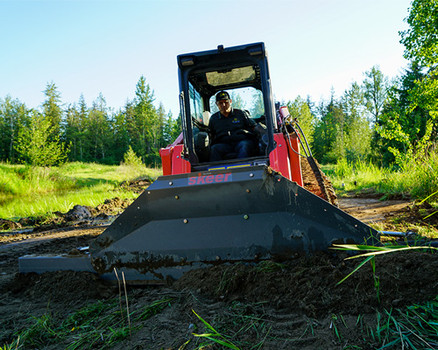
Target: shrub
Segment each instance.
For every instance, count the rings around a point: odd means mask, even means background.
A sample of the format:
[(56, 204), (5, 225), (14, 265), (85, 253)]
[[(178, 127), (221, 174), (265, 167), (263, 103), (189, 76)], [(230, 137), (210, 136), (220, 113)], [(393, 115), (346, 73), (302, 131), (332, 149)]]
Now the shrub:
[(124, 154), (124, 158), (122, 164), (122, 165), (136, 167), (142, 167), (144, 166), (142, 161), (140, 157), (136, 155), (131, 146), (129, 146), (128, 151)]

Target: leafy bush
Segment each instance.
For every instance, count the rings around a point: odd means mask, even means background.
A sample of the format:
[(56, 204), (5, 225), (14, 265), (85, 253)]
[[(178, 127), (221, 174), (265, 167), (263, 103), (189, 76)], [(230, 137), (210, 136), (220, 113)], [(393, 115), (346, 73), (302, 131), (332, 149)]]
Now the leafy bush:
[(26, 164), (34, 166), (49, 166), (58, 165), (63, 163), (67, 160), (68, 149), (64, 144), (60, 142), (58, 135), (53, 136), (53, 127), (50, 122), (42, 115), (36, 112), (31, 119), (29, 127), (21, 127), (18, 132), (17, 141), (15, 148), (19, 155), (20, 160)]
[(411, 154), (403, 158), (399, 158), (398, 163), (400, 167), (400, 171), (394, 173), (389, 176), (387, 181), (383, 187), (386, 191), (409, 193), (414, 198), (422, 199), (430, 195), (438, 190), (438, 158), (437, 145), (429, 148), (427, 152), (421, 152), (415, 156)]

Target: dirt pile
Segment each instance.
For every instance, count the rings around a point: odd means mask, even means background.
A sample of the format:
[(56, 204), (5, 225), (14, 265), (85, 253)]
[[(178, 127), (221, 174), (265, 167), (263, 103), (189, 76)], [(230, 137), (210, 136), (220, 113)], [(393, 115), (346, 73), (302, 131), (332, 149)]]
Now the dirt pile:
[(81, 304), (85, 301), (101, 299), (105, 299), (115, 295), (116, 291), (115, 286), (102, 280), (95, 274), (87, 272), (60, 271), (58, 272), (50, 272), (39, 275), (35, 273), (23, 274), (17, 274), (12, 281), (4, 287), (17, 296), (28, 299), (45, 299), (57, 302), (79, 303)]
[(132, 199), (121, 199), (117, 197), (115, 198), (109, 199), (95, 207), (76, 205), (70, 210), (67, 213), (55, 212), (56, 217), (50, 219), (39, 217), (21, 218), (19, 221), (20, 227), (32, 227), (34, 232), (40, 232), (55, 229), (73, 226), (88, 225), (97, 225), (101, 221), (108, 220), (118, 215), (122, 212), (132, 203)]
[[(95, 207), (76, 205), (67, 213), (55, 212), (56, 217), (49, 219), (45, 217), (27, 217), (21, 218), (17, 221), (8, 220), (0, 218), (0, 230), (4, 231), (15, 230), (32, 227), (35, 232), (78, 225), (91, 224), (95, 224), (99, 220), (106, 220), (121, 213), (132, 203), (133, 199), (123, 199), (116, 197), (114, 198), (105, 200), (105, 202)], [(151, 183), (150, 179), (144, 178), (123, 182), (120, 186), (138, 194), (145, 190)]]
[(142, 178), (138, 179), (129, 181), (126, 181), (121, 184), (121, 187), (126, 188), (136, 193), (140, 193), (144, 191), (151, 183), (151, 180), (147, 178)]
[(318, 162), (314, 158), (310, 157), (306, 159), (305, 157), (301, 157), (300, 160), (302, 174), (303, 184), (304, 188), (310, 192), (326, 200), (333, 205), (338, 207), (339, 203), (332, 184), (328, 178), (321, 169), (321, 167)]
[(376, 271), (374, 276), (370, 262), (364, 266), (341, 284), (336, 284), (350, 273), (362, 260), (344, 260), (334, 254), (326, 253), (319, 253), (312, 256), (298, 256), (293, 260), (282, 263), (267, 261), (254, 266), (239, 264), (229, 266), (223, 265), (188, 272), (174, 284), (177, 290), (187, 289), (205, 294), (218, 300), (249, 302), (265, 302), (277, 309), (286, 309), (304, 314), (309, 317), (320, 317), (333, 313), (353, 314), (368, 313), (375, 309), (388, 309), (417, 303), (435, 298), (438, 288), (438, 280), (433, 272), (438, 268), (438, 254), (417, 251), (386, 255), (376, 258)]
[(11, 221), (13, 220), (0, 219), (0, 230), (16, 230), (22, 228), (22, 226), (19, 222)]
[(415, 202), (410, 205), (405, 207), (401, 212), (397, 213), (397, 217), (404, 222), (415, 223), (421, 222), (425, 224), (433, 226), (438, 228), (438, 210), (427, 202), (421, 203), (417, 203)]

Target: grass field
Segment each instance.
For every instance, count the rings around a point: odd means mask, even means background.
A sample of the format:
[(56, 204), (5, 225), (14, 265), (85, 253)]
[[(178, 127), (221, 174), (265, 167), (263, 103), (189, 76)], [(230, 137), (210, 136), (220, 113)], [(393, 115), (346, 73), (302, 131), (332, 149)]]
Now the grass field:
[(49, 215), (55, 211), (66, 212), (77, 204), (91, 206), (95, 206), (107, 199), (116, 197), (127, 198), (136, 198), (136, 194), (119, 186), (124, 181), (139, 178), (148, 178), (153, 180), (161, 174), (161, 169), (154, 169), (136, 165), (129, 165), (111, 166), (98, 164), (76, 163), (65, 164), (61, 167), (43, 168), (34, 168), (18, 165), (0, 164), (0, 218), (7, 219), (16, 219), (22, 217)]
[(387, 168), (381, 168), (369, 162), (362, 162), (348, 163), (344, 160), (339, 161), (336, 165), (327, 165), (323, 166), (324, 172), (328, 175), (337, 191), (338, 195), (342, 195), (346, 192), (372, 192), (381, 195), (383, 199), (392, 197), (421, 200), (429, 196), (432, 202), (438, 200), (438, 195), (432, 196), (431, 195), (438, 191), (438, 155), (433, 153), (428, 159), (419, 159), (408, 162), (400, 168), (396, 170), (391, 170)]
[[(65, 164), (59, 167), (45, 168), (32, 167), (0, 163), (0, 218), (16, 220), (21, 217), (40, 216), (50, 215), (55, 211), (66, 212), (77, 204), (95, 206), (107, 199), (117, 197), (134, 199), (137, 195), (119, 186), (124, 181), (144, 177), (154, 180), (161, 174), (161, 169), (148, 168), (135, 162), (117, 166), (74, 162)], [(392, 197), (421, 200), (431, 195), (429, 202), (436, 204), (438, 196), (432, 194), (438, 191), (438, 155), (431, 153), (428, 159), (418, 159), (402, 165), (397, 171), (391, 171), (368, 162), (347, 163), (343, 160), (334, 165), (323, 166), (323, 170), (330, 177), (339, 197), (349, 192), (370, 192), (379, 194), (383, 199)]]

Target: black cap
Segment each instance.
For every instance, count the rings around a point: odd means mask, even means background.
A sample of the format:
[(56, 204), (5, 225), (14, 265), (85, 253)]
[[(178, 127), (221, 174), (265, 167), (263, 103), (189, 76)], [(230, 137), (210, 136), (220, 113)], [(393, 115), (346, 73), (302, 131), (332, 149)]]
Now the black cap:
[(229, 96), (228, 92), (224, 91), (220, 91), (220, 92), (216, 94), (216, 102), (220, 101), (221, 100), (229, 100), (230, 98), (230, 94)]

